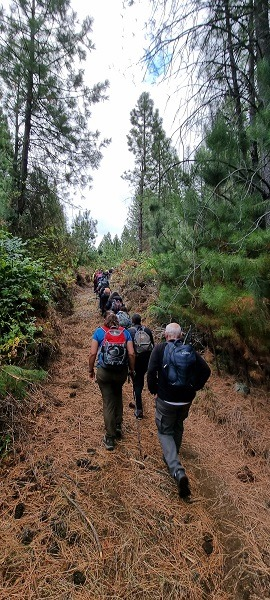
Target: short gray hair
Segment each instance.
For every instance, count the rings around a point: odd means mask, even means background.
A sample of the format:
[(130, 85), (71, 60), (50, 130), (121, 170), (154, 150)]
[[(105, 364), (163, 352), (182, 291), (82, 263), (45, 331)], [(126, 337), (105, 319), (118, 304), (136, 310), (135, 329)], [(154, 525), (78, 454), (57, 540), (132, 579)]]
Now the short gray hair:
[(179, 339), (181, 336), (182, 331), (180, 325), (176, 323), (170, 323), (166, 326), (165, 331), (165, 335), (172, 339)]

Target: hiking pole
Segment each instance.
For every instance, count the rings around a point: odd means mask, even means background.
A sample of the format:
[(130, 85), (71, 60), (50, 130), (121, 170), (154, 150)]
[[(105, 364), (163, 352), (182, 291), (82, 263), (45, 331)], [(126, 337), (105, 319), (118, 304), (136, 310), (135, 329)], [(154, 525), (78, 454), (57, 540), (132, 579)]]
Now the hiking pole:
[(141, 460), (143, 460), (144, 456), (143, 455), (141, 443), (141, 435), (140, 420), (138, 419), (136, 419), (137, 423), (137, 435), (138, 441), (139, 455)]
[(185, 337), (183, 341), (183, 345), (185, 345), (187, 341), (189, 336), (192, 329), (192, 325), (190, 325), (190, 326), (187, 333), (186, 333)]
[[(137, 424), (137, 434), (139, 453), (140, 459), (143, 459), (143, 455), (141, 443), (141, 434), (140, 423), (138, 418), (136, 418)], [(137, 405), (136, 400), (136, 396), (134, 387), (133, 383), (133, 379), (132, 381), (133, 399), (134, 399), (135, 409), (136, 410)]]
[[(136, 407), (136, 401), (135, 403), (133, 402), (129, 402), (129, 408), (135, 409)], [(128, 372), (128, 382), (129, 384), (132, 380), (131, 372), (129, 370)], [(133, 396), (135, 399), (134, 394), (134, 389), (133, 384), (132, 382), (133, 394)]]

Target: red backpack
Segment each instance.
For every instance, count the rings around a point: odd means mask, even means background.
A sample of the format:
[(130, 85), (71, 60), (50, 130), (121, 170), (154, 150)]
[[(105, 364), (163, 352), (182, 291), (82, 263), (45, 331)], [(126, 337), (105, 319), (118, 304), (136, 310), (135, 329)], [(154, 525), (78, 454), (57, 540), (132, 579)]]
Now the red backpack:
[(106, 368), (111, 368), (116, 369), (127, 365), (127, 345), (126, 338), (124, 332), (124, 327), (119, 326), (119, 327), (114, 326), (110, 328), (105, 327), (101, 328), (104, 330), (105, 334), (101, 347), (102, 356), (105, 369)]

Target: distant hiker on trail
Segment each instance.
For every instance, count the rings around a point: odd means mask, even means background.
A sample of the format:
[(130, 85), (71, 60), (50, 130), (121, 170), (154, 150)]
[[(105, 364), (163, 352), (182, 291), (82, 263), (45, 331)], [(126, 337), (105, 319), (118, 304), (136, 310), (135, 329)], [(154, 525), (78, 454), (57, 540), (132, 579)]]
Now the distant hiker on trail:
[(110, 297), (105, 307), (107, 311), (110, 310), (114, 312), (115, 314), (120, 310), (122, 310), (123, 305), (123, 301), (121, 296), (120, 296), (118, 292), (113, 292)]
[(128, 313), (128, 311), (125, 305), (124, 304), (121, 308), (116, 314), (120, 325), (126, 328), (130, 328), (132, 323), (131, 319)]
[(151, 353), (154, 346), (154, 341), (152, 332), (148, 327), (141, 325), (141, 318), (140, 314), (136, 313), (132, 317), (132, 325), (129, 329), (133, 342), (136, 357), (135, 362), (135, 375), (133, 379), (134, 399), (136, 404), (130, 403), (130, 407), (135, 408), (135, 415), (137, 419), (143, 419), (142, 392), (144, 385), (144, 379), (147, 369)]
[(104, 315), (106, 311), (105, 308), (111, 293), (111, 291), (109, 287), (105, 287), (105, 288), (101, 290), (100, 294), (99, 307), (101, 311), (101, 314)]
[(109, 287), (109, 280), (108, 271), (105, 271), (104, 273), (103, 271), (101, 277), (99, 277), (98, 282), (96, 289), (96, 292), (100, 295), (105, 288), (108, 287)]
[(122, 435), (123, 404), (122, 397), (122, 388), (127, 378), (128, 372), (128, 365), (132, 376), (134, 375), (135, 355), (132, 340), (130, 334), (127, 330), (120, 326), (116, 314), (110, 313), (105, 318), (103, 327), (98, 327), (94, 332), (90, 351), (89, 362), (89, 372), (91, 380), (95, 377), (94, 365), (97, 356), (96, 373), (96, 380), (99, 386), (103, 400), (103, 414), (106, 431), (103, 440), (106, 450), (114, 450), (115, 444), (115, 439), (121, 439)]
[(103, 273), (101, 270), (98, 269), (94, 272), (93, 277), (93, 283), (94, 293), (98, 292), (97, 291), (98, 282), (99, 282), (102, 277)]
[(163, 452), (163, 458), (172, 476), (176, 480), (180, 498), (186, 498), (191, 495), (188, 478), (178, 456), (182, 440), (183, 430), (183, 422), (187, 418), (192, 401), (195, 397), (197, 391), (203, 388), (211, 373), (209, 366), (205, 361), (193, 348), (190, 344), (183, 344), (181, 340), (181, 326), (176, 323), (171, 323), (166, 326), (165, 335), (166, 342), (162, 342), (155, 346), (150, 358), (147, 375), (148, 387), (151, 394), (156, 394), (156, 411), (155, 416), (159, 439)]

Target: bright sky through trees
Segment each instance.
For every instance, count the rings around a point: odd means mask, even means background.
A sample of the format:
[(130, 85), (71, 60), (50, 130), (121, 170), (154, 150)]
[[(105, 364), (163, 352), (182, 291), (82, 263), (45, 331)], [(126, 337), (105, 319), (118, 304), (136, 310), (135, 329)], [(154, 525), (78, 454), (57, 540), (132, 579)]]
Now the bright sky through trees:
[(162, 70), (159, 64), (157, 71), (151, 67), (151, 73), (146, 73), (146, 66), (140, 62), (149, 42), (146, 38), (147, 32), (145, 25), (152, 13), (149, 0), (137, 0), (133, 6), (124, 8), (122, 0), (92, 0), (89, 5), (82, 0), (73, 0), (75, 9), (80, 19), (89, 14), (94, 18), (92, 39), (97, 49), (91, 54), (87, 76), (92, 83), (106, 79), (110, 80), (109, 101), (93, 106), (91, 128), (101, 130), (101, 137), (112, 137), (112, 143), (105, 151), (100, 167), (93, 175), (93, 186), (91, 191), (84, 190), (82, 200), (78, 194), (77, 205), (90, 210), (93, 217), (98, 220), (98, 243), (109, 230), (113, 237), (116, 233), (120, 236), (125, 223), (131, 192), (128, 182), (122, 180), (121, 176), (123, 172), (133, 167), (133, 158), (128, 150), (127, 137), (130, 127), (130, 112), (134, 107), (142, 91), (148, 91), (164, 122), (164, 128), (169, 137), (177, 127), (174, 121), (176, 109), (171, 100), (168, 105), (169, 93), (169, 82), (162, 84), (157, 76)]
[[(108, 94), (108, 100), (92, 106), (92, 114), (90, 125), (92, 131), (99, 130), (102, 138), (111, 138), (112, 142), (103, 152), (103, 158), (97, 171), (92, 172), (93, 178), (92, 189), (77, 189), (72, 208), (66, 207), (68, 217), (70, 221), (81, 211), (90, 210), (92, 217), (98, 221), (98, 243), (107, 232), (120, 236), (125, 223), (132, 192), (127, 181), (122, 179), (122, 174), (134, 166), (133, 157), (128, 149), (127, 138), (130, 128), (130, 114), (142, 92), (148, 92), (163, 121), (164, 129), (181, 156), (181, 149), (177, 148), (179, 124), (179, 119), (175, 117), (180, 100), (173, 93), (173, 82), (168, 79), (162, 83), (163, 70), (161, 57), (156, 57), (155, 62), (147, 65), (142, 59), (149, 45), (149, 23), (152, 8), (150, 0), (138, 0), (130, 7), (121, 0), (93, 0), (89, 3), (84, 0), (70, 0), (80, 22), (88, 15), (93, 18), (92, 40), (96, 49), (91, 52), (89, 60), (81, 65), (85, 72), (85, 80), (90, 86), (108, 79), (110, 83)], [(9, 0), (2, 0), (1, 4), (8, 10)]]

